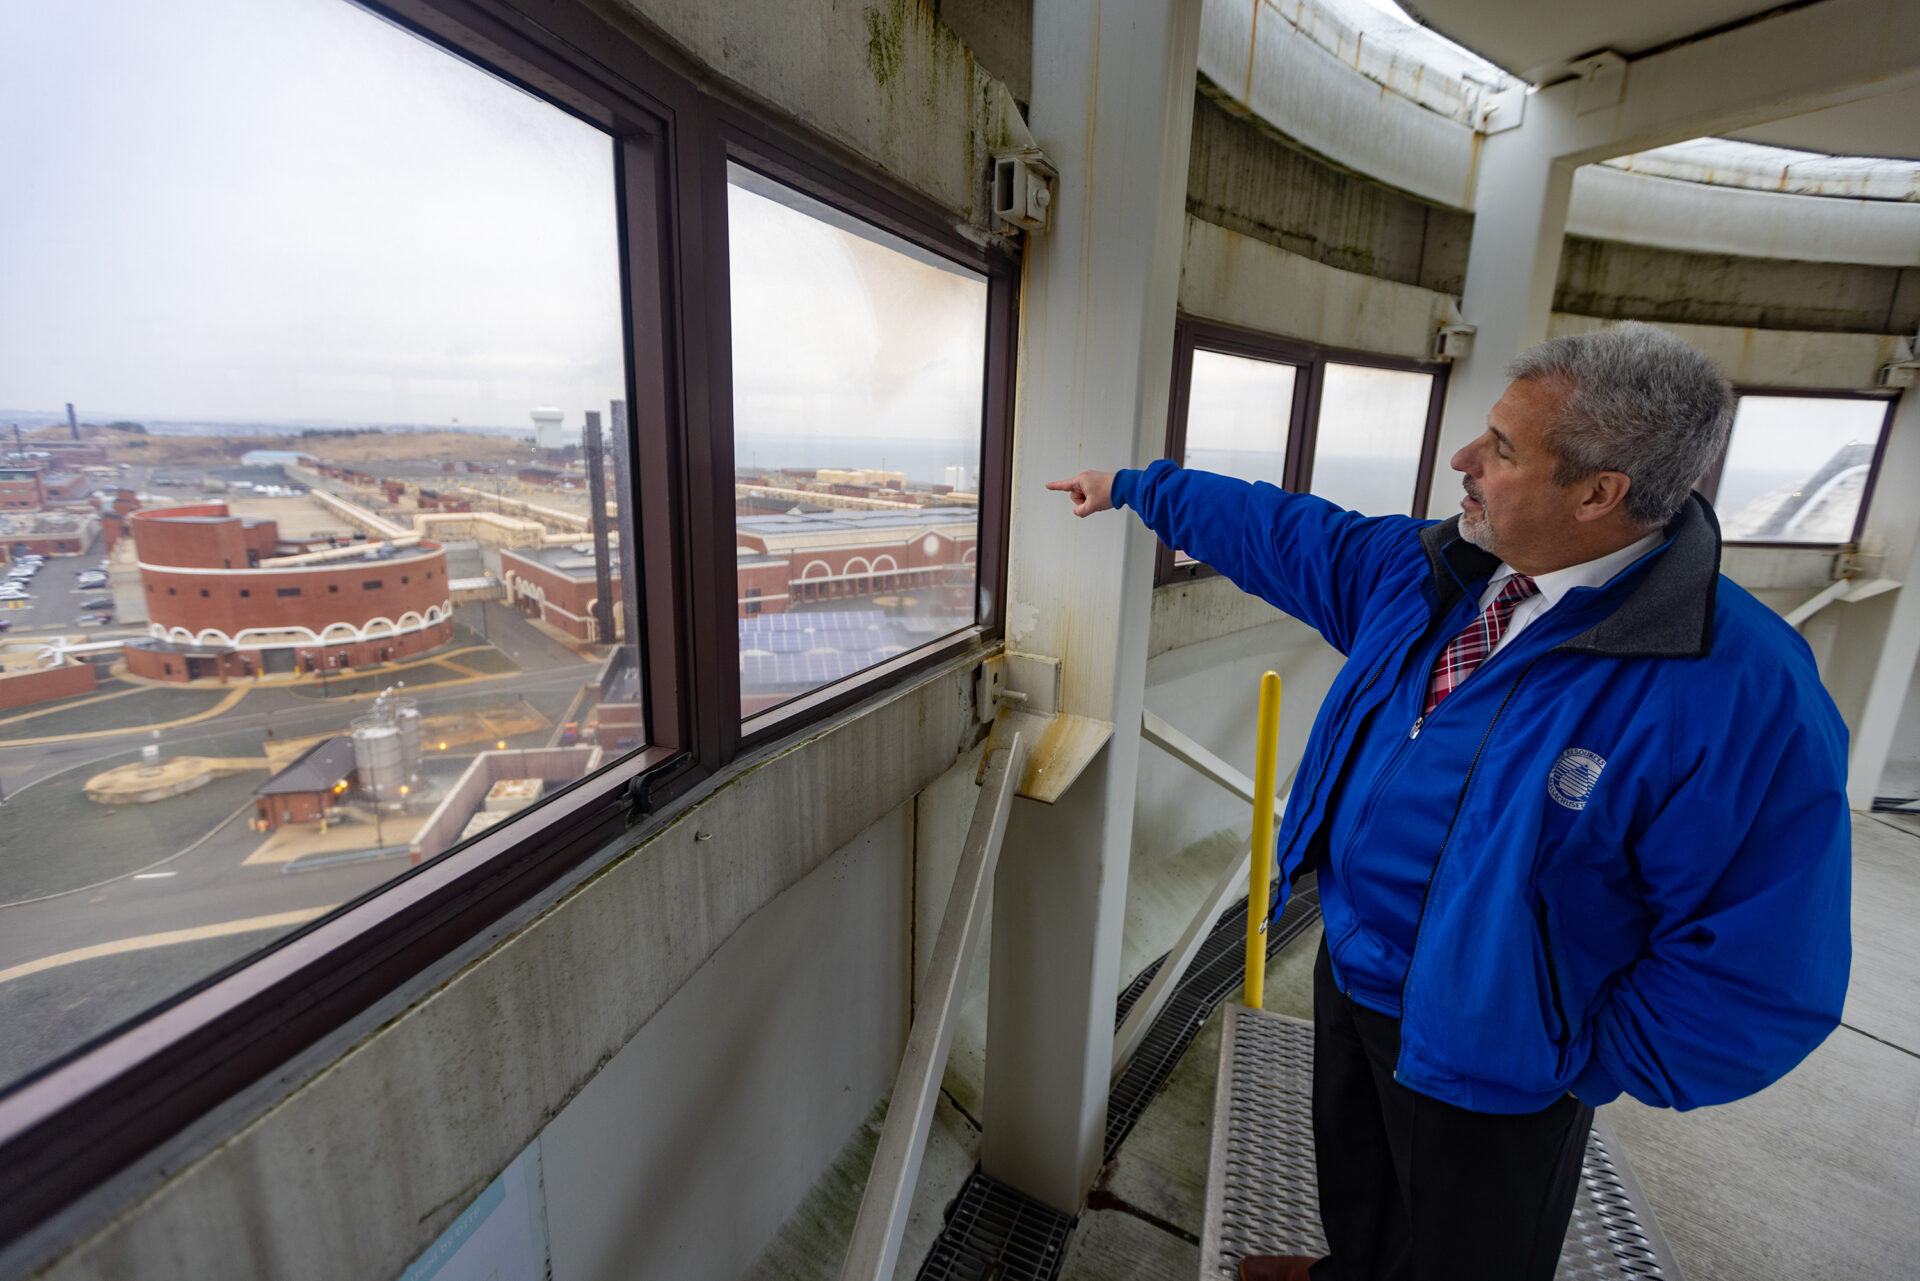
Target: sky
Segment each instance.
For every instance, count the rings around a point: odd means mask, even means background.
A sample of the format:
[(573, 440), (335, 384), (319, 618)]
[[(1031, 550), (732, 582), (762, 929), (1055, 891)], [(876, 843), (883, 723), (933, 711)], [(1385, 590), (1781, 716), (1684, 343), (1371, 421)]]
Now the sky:
[[(624, 392), (612, 139), (595, 128), (343, 0), (0, 0), (0, 166), (10, 193), (0, 201), (0, 409), (55, 411), (72, 400), (85, 418), (323, 421), (530, 428), (532, 406), (562, 407), (568, 430)], [(736, 185), (731, 201), (737, 419), (742, 433), (978, 438), (985, 326), (985, 282), (838, 214), (829, 226), (803, 196), (770, 200)]]
[(0, 408), (55, 409), (72, 400), (95, 422), (110, 414), (529, 426), (528, 409), (547, 402), (567, 409), (569, 427), (623, 392), (611, 138), (343, 0), (0, 0), (0, 165), (9, 192), (0, 203)]
[(942, 262), (886, 233), (839, 214), (736, 165), (731, 168), (728, 204), (736, 432), (743, 436), (829, 435), (884, 440), (892, 438), (978, 440), (982, 421), (987, 292), (984, 276)]

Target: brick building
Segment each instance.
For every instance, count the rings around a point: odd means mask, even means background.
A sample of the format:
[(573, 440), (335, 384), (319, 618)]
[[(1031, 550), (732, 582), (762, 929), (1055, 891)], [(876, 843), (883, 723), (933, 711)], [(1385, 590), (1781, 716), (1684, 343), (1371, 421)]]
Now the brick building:
[(319, 741), (255, 791), (255, 829), (272, 832), (283, 825), (322, 822), (342, 800), (355, 780), (356, 765), (352, 738), (342, 735)]
[(130, 673), (154, 679), (179, 680), (349, 668), (402, 659), (436, 648), (452, 638), (451, 603), (444, 551), (433, 542), (370, 543), (339, 547), (281, 542), (276, 521), (233, 516), (223, 503), (144, 509), (129, 516), (151, 635), (125, 647)]
[(43, 470), (36, 464), (0, 464), (0, 510), (17, 511), (37, 511), (46, 507), (47, 499)]
[(810, 603), (910, 592), (954, 595), (953, 607), (971, 609), (978, 531), (977, 511), (970, 507), (892, 511), (838, 511), (743, 517), (735, 520), (739, 618), (775, 613)]
[[(582, 641), (597, 640), (593, 611), (598, 595), (592, 543), (585, 542), (552, 547), (501, 550), (501, 564), (508, 600), (527, 615), (534, 616)], [(622, 583), (616, 542), (611, 584), (617, 634), (625, 636), (625, 622), (619, 605)]]

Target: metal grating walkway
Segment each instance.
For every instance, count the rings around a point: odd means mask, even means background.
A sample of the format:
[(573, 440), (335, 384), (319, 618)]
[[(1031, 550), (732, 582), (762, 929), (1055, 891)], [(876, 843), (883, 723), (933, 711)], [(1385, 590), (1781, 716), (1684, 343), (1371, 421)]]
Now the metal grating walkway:
[[(1248, 1254), (1323, 1254), (1326, 1246), (1319, 1223), (1310, 1112), (1312, 1023), (1235, 1005), (1227, 1008), (1213, 1116), (1201, 1272), (1204, 1281), (1234, 1281), (1239, 1259)], [(1557, 1272), (1562, 1281), (1618, 1281), (1623, 1278), (1662, 1278), (1677, 1281), (1679, 1275), (1651, 1214), (1625, 1160), (1609, 1155), (1612, 1133), (1599, 1117), (1589, 1138), (1581, 1187)]]

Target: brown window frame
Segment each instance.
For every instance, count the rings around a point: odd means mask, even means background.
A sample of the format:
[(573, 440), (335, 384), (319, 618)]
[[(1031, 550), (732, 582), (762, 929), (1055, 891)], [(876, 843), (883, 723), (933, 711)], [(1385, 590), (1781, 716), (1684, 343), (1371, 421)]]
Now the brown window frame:
[[(1165, 456), (1184, 466), (1193, 353), (1200, 350), (1294, 366), (1297, 371), (1283, 467), (1283, 488), (1293, 492), (1310, 492), (1325, 371), (1329, 363), (1426, 373), (1434, 376), (1409, 514), (1426, 518), (1450, 364), (1309, 343), (1182, 315), (1176, 323)], [(1173, 549), (1160, 543), (1156, 551), (1155, 586), (1215, 576), (1219, 572), (1199, 561), (1176, 562)]]
[[(1769, 386), (1735, 386), (1736, 411), (1739, 400), (1750, 396), (1804, 399), (1835, 399), (1884, 401), (1885, 406), (1878, 437), (1853, 527), (1845, 543), (1822, 543), (1797, 540), (1756, 540), (1723, 538), (1723, 545), (1762, 548), (1832, 549), (1858, 542), (1865, 528), (1901, 395), (1899, 391), (1869, 391), (1825, 388), (1817, 389)], [(1728, 440), (1696, 484), (1696, 489), (1717, 510), (1717, 493), (1732, 438), (1730, 429)]]

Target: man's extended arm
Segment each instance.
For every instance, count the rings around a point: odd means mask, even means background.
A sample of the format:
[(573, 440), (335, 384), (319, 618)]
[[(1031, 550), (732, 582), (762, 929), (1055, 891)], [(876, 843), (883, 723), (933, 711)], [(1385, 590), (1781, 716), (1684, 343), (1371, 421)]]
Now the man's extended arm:
[(1240, 587), (1313, 626), (1342, 653), (1348, 652), (1383, 572), (1400, 558), (1424, 556), (1412, 532), (1422, 523), (1406, 517), (1364, 517), (1312, 495), (1290, 493), (1267, 484), (1181, 468), (1165, 459), (1138, 471), (1083, 472), (1068, 480), (1049, 482), (1047, 488), (1071, 494), (1080, 517), (1122, 506), (1133, 510), (1168, 546), (1179, 548), (1219, 571)]

